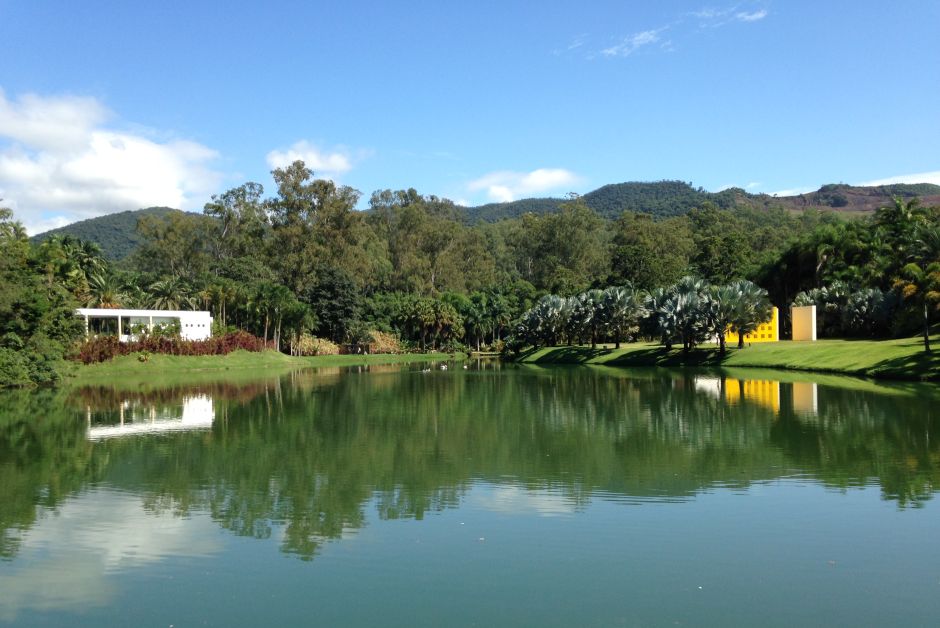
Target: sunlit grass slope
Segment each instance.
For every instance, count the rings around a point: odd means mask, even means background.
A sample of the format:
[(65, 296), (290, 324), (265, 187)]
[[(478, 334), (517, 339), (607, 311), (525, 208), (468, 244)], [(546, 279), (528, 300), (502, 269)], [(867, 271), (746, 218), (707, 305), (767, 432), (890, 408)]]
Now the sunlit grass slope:
[(684, 356), (681, 349), (666, 350), (656, 343), (624, 344), (620, 350), (607, 347), (593, 349), (584, 346), (544, 348), (525, 352), (519, 361), (531, 363), (580, 364), (602, 364), (610, 366), (702, 366), (753, 367), (815, 371), (898, 379), (940, 380), (940, 335), (931, 339), (937, 344), (937, 349), (931, 353), (925, 353), (921, 337), (890, 340), (822, 340), (815, 342), (788, 342), (756, 344), (740, 349), (729, 347), (728, 353), (722, 360), (713, 345), (701, 347)]
[[(292, 357), (275, 351), (253, 352), (237, 351), (227, 355), (217, 356), (192, 356), (150, 355), (146, 361), (141, 361), (137, 355), (122, 356), (108, 362), (90, 365), (75, 365), (71, 380), (76, 383), (101, 383), (113, 378), (157, 378), (172, 377), (177, 374), (228, 371), (237, 376), (271, 373), (311, 367), (348, 366), (434, 361), (453, 359), (448, 353), (413, 354), (333, 355), (309, 357)], [(456, 354), (457, 359), (464, 358), (465, 354)]]

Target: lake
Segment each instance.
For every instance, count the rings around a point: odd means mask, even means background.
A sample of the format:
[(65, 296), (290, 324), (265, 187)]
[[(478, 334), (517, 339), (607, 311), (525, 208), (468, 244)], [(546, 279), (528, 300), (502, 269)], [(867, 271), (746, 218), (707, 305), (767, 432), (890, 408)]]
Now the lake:
[(473, 362), (444, 369), (419, 365), (305, 371), (252, 379), (243, 374), (174, 384), (116, 385), (0, 394), (0, 622), (28, 626), (515, 626), (940, 625), (940, 390), (934, 385), (880, 385), (869, 381), (764, 371), (684, 371), (502, 365), (496, 362)]

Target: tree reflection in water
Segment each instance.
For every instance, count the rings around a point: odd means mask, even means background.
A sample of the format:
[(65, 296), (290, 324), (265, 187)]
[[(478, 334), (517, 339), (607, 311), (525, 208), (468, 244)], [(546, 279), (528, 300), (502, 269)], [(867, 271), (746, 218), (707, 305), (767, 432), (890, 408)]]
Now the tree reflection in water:
[[(35, 523), (37, 514), (96, 484), (140, 495), (148, 512), (181, 515), (207, 511), (220, 526), (239, 535), (267, 539), (277, 528), (283, 551), (310, 560), (325, 540), (342, 538), (363, 526), (370, 506), (383, 519), (415, 518), (458, 505), (472, 484), (482, 482), (522, 491), (549, 491), (577, 511), (595, 498), (630, 502), (686, 500), (711, 487), (740, 487), (797, 475), (838, 489), (878, 484), (885, 499), (914, 508), (931, 498), (940, 478), (940, 450), (931, 434), (938, 425), (935, 388), (880, 389), (848, 379), (838, 385), (742, 378), (726, 374), (592, 368), (492, 367), (462, 371), (420, 373), (420, 368), (374, 367), (356, 372), (310, 371), (240, 384), (204, 384), (128, 393), (104, 386), (67, 391), (13, 392), (0, 396), (0, 553), (15, 556), (21, 534)], [(178, 428), (92, 442), (89, 429), (158, 420)], [(186, 403), (209, 400), (211, 417), (194, 431), (184, 431)]]

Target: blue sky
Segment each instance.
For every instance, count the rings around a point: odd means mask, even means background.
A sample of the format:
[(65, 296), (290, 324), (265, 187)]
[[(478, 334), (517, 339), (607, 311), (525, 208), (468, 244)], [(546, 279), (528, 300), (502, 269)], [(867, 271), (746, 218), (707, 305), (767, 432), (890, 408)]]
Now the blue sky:
[(320, 174), (363, 191), (364, 204), (374, 189), (407, 187), (469, 203), (589, 191), (608, 182), (679, 179), (713, 190), (733, 185), (765, 193), (813, 189), (824, 183), (916, 179), (940, 183), (940, 3), (847, 1), (633, 2), (268, 2), (56, 2), (0, 0), (0, 195), (32, 231), (103, 213), (161, 203), (198, 211), (211, 195), (252, 179), (272, 191), (270, 168), (301, 156)]

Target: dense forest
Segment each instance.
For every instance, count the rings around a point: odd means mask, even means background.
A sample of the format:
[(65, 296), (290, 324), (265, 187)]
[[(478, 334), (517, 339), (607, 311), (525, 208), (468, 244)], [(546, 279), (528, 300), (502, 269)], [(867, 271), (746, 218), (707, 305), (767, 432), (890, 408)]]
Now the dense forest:
[[(608, 186), (583, 197), (571, 196), (549, 213), (530, 212), (493, 222), (468, 221), (465, 211), (448, 200), (410, 190), (381, 190), (371, 194), (368, 211), (358, 211), (360, 192), (316, 177), (301, 161), (272, 172), (276, 188), (269, 197), (261, 185), (249, 182), (211, 198), (201, 214), (158, 211), (139, 216), (134, 232), (140, 243), (126, 259), (108, 261), (98, 245), (70, 236), (55, 235), (31, 244), (9, 211), (2, 213), (0, 324), (0, 367), (6, 381), (49, 381), (79, 332), (67, 314), (74, 306), (212, 310), (218, 333), (242, 330), (260, 337), (267, 346), (298, 354), (329, 350), (332, 345), (368, 343), (378, 335), (397, 338), (405, 350), (480, 348), (502, 349), (506, 343), (566, 338), (557, 328), (543, 338), (532, 329), (534, 311), (551, 299), (578, 299), (579, 333), (566, 335), (569, 340), (611, 341), (646, 336), (688, 347), (700, 342), (706, 330), (665, 330), (661, 308), (686, 308), (691, 301), (708, 312), (713, 325), (731, 320), (718, 295), (749, 294), (752, 316), (763, 316), (771, 302), (785, 312), (793, 301), (817, 303), (824, 335), (904, 335), (925, 329), (940, 297), (940, 209), (900, 195), (869, 216), (849, 219), (837, 212), (752, 207), (735, 203), (736, 189), (714, 196), (680, 182), (662, 182), (641, 187)], [(658, 215), (627, 210), (609, 217), (614, 198), (628, 190), (649, 209), (667, 188), (674, 190)], [(623, 310), (634, 299), (630, 321), (609, 317), (612, 302)], [(676, 191), (689, 195), (676, 205)], [(45, 355), (30, 362), (24, 355)]]
[(146, 216), (164, 217), (170, 213), (181, 211), (166, 207), (152, 207), (133, 211), (125, 211), (80, 221), (33, 236), (30, 241), (39, 244), (52, 238), (68, 236), (78, 240), (96, 243), (101, 249), (102, 255), (109, 260), (119, 260), (128, 257), (140, 246), (143, 240), (137, 230), (138, 220)]
[[(860, 187), (837, 184), (825, 185), (815, 192), (793, 196), (782, 197), (748, 193), (741, 188), (730, 188), (714, 194), (680, 181), (659, 181), (655, 182), (631, 182), (605, 185), (582, 196), (583, 203), (604, 218), (616, 221), (625, 211), (646, 214), (658, 219), (684, 215), (708, 201), (723, 209), (785, 209), (795, 213), (811, 209), (840, 212), (848, 216), (870, 214), (899, 197), (908, 200), (919, 196), (925, 204), (940, 204), (940, 186), (929, 184), (900, 184), (872, 187)], [(35, 235), (30, 239), (36, 244), (53, 237), (68, 236), (100, 245), (105, 259), (120, 260), (132, 254), (143, 241), (137, 230), (138, 219), (150, 215), (165, 215), (175, 210), (164, 207), (151, 207), (134, 211), (119, 212), (81, 221)], [(466, 225), (518, 218), (528, 213), (541, 214), (557, 212), (567, 200), (562, 198), (530, 198), (504, 203), (494, 203), (473, 207), (455, 206), (455, 210)]]

